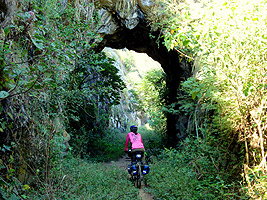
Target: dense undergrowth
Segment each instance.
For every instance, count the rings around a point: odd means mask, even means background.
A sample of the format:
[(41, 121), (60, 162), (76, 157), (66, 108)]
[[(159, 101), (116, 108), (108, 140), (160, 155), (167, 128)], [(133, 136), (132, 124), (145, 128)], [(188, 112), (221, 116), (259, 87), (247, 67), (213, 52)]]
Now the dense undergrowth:
[(44, 199), (138, 199), (138, 191), (129, 180), (127, 175), (127, 171), (116, 167), (117, 166), (107, 166), (102, 163), (95, 163), (71, 157), (67, 155), (62, 161), (59, 166), (56, 167), (52, 170), (50, 175), (53, 180), (50, 186), (48, 187), (40, 185), (38, 189), (27, 186), (22, 186), (18, 185), (17, 187), (23, 187), (24, 194), (19, 197), (14, 194), (11, 194), (1, 191), (2, 197), (5, 199), (31, 199), (35, 200)]
[[(52, 175), (54, 178), (55, 182), (49, 193), (52, 194), (52, 199), (137, 199), (138, 194), (138, 190), (134, 187), (128, 179), (127, 172), (126, 170), (122, 170), (114, 166), (107, 166), (100, 163), (94, 163), (79, 159), (71, 158), (67, 158), (69, 159), (64, 159), (59, 170), (55, 169)], [(38, 192), (35, 194), (32, 192), (27, 198), (34, 199), (40, 199), (45, 198), (46, 194), (42, 195)]]
[(182, 150), (172, 149), (167, 149), (160, 154), (157, 158), (152, 161), (152, 168), (151, 172), (147, 177), (148, 186), (148, 191), (152, 193), (155, 199), (196, 199), (194, 200), (203, 199), (221, 199), (219, 200), (228, 199), (249, 199), (240, 188), (240, 183), (234, 179), (232, 182), (226, 181), (229, 177), (230, 173), (223, 169), (223, 164), (224, 160), (219, 159), (224, 156), (224, 154), (211, 146), (201, 141), (197, 141), (191, 138), (188, 138), (184, 141)]
[[(267, 83), (266, 74), (266, 43), (267, 45), (265, 8), (267, 2), (263, 0), (249, 1), (233, 1), (229, 0), (221, 1), (201, 1), (197, 2), (187, 1), (161, 0), (156, 2), (151, 10), (149, 17), (153, 30), (158, 29), (163, 32), (164, 44), (170, 50), (174, 50), (194, 64), (193, 76), (182, 83), (176, 106), (178, 106), (177, 114), (184, 115), (189, 119), (188, 126), (188, 135), (204, 144), (211, 149), (217, 152), (218, 157), (209, 158), (209, 162), (214, 161), (215, 165), (210, 165), (218, 168), (217, 174), (228, 174), (221, 179), (227, 183), (235, 183), (237, 187), (241, 180), (241, 188), (231, 187), (237, 191), (242, 190), (251, 198), (259, 199), (266, 198), (266, 111), (267, 100), (266, 87)], [(215, 173), (211, 171), (210, 178)], [(193, 149), (199, 145), (192, 145)], [(216, 176), (212, 179), (216, 181)], [(200, 152), (203, 150), (195, 149)]]
[[(97, 36), (94, 31), (97, 27), (98, 17), (90, 0), (79, 1), (80, 4), (38, 0), (30, 1), (24, 0), (11, 25), (4, 27), (1, 33), (0, 70), (0, 131), (1, 135), (0, 162), (0, 197), (8, 199), (56, 199), (129, 199), (136, 198), (137, 192), (127, 179), (127, 173), (113, 167), (109, 168), (95, 162), (118, 159), (122, 154), (126, 133), (109, 129), (109, 113), (112, 106), (119, 103), (120, 93), (124, 85), (110, 59), (102, 53), (95, 53), (92, 49)], [(152, 130), (140, 129), (148, 155), (151, 171), (147, 178), (150, 192), (158, 199), (266, 199), (266, 89), (267, 85), (266, 72), (266, 0), (246, 1), (202, 1), (198, 4), (192, 4), (188, 1), (161, 0), (156, 2), (148, 16), (152, 30), (159, 29), (163, 34), (165, 45), (169, 50), (174, 49), (195, 65), (194, 76), (183, 82), (175, 106), (176, 110), (165, 107), (163, 98), (165, 91), (164, 73), (155, 71), (148, 74), (139, 88), (151, 91), (144, 95), (142, 108), (149, 112)], [(172, 149), (162, 151), (165, 145), (164, 134), (166, 128), (165, 117), (166, 111), (186, 116), (188, 120), (187, 129), (188, 138)], [(197, 6), (198, 14), (191, 11), (192, 5)]]
[[(1, 36), (0, 98), (1, 102), (0, 109), (1, 134), (0, 147), (0, 175), (1, 195), (26, 199), (28, 190), (35, 190), (47, 196), (46, 198), (53, 198), (54, 179), (53, 175), (55, 169), (60, 169), (61, 160), (66, 152), (71, 151), (73, 156), (89, 159), (99, 156), (97, 160), (112, 159), (119, 156), (122, 148), (110, 142), (110, 140), (116, 140), (112, 134), (108, 132), (109, 122), (109, 113), (112, 106), (118, 104), (120, 91), (124, 88), (124, 84), (117, 74), (118, 70), (113, 65), (113, 60), (106, 57), (104, 53), (96, 53), (93, 49), (92, 40), (98, 38), (93, 31), (97, 26), (97, 16), (94, 11), (94, 5), (89, 1), (84, 1), (79, 4), (58, 3), (54, 1), (29, 1), (25, 0), (18, 4), (19, 10), (2, 30)], [(110, 152), (108, 157), (101, 157), (106, 151)], [(88, 12), (84, 13), (79, 6), (83, 6)]]

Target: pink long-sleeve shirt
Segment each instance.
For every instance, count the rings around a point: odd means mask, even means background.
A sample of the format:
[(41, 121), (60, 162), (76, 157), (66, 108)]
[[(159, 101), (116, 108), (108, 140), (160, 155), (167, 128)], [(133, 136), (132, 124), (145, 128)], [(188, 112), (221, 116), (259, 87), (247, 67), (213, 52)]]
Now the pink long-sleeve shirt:
[(138, 133), (136, 134), (132, 132), (128, 133), (127, 136), (125, 146), (125, 151), (129, 150), (128, 149), (128, 145), (129, 139), (132, 145), (132, 149), (135, 149), (144, 148), (143, 142), (140, 134)]

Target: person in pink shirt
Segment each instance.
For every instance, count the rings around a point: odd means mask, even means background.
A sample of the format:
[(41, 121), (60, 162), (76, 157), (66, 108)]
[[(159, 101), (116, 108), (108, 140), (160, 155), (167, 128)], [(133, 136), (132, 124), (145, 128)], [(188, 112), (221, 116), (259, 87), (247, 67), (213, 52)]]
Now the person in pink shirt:
[[(130, 127), (131, 133), (130, 131), (127, 135), (125, 146), (124, 152), (128, 152), (128, 145), (130, 139), (132, 153), (139, 151), (141, 152), (145, 152), (145, 150), (142, 139), (141, 135), (138, 133), (137, 132), (138, 128), (136, 126), (132, 126)], [(143, 156), (142, 161), (145, 161), (145, 156)], [(132, 160), (133, 162), (133, 157)], [(133, 155), (134, 157), (134, 154)]]

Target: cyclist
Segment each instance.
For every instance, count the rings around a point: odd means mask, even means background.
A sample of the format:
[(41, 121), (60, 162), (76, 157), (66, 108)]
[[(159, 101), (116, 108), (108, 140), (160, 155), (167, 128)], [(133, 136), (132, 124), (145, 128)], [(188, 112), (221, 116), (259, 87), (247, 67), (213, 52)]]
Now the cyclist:
[(140, 151), (138, 152), (143, 152), (142, 162), (143, 161), (144, 163), (145, 159), (145, 155), (144, 154), (145, 150), (142, 139), (141, 135), (138, 133), (137, 132), (138, 128), (134, 125), (130, 127), (130, 131), (127, 135), (125, 146), (124, 152), (128, 152), (128, 144), (130, 139), (131, 147), (131, 153), (132, 151), (131, 157), (131, 161), (133, 162), (135, 158), (134, 156), (135, 156), (134, 152)]

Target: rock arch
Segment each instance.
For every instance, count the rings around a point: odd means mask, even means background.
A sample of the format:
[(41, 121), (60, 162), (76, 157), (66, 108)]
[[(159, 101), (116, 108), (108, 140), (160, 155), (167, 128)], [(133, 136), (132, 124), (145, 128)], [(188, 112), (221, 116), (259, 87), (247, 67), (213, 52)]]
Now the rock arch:
[[(101, 25), (98, 31), (102, 38), (101, 42), (97, 45), (97, 50), (100, 51), (105, 47), (110, 47), (116, 49), (121, 49), (125, 48), (149, 55), (152, 58), (160, 63), (167, 76), (167, 81), (168, 95), (166, 100), (167, 106), (177, 101), (176, 99), (177, 95), (177, 90), (181, 81), (186, 79), (191, 76), (191, 65), (181, 58), (178, 52), (173, 50), (169, 51), (167, 49), (164, 45), (159, 31), (152, 32), (145, 18), (146, 14), (149, 10), (149, 6), (152, 6), (153, 0), (126, 1), (126, 0), (117, 1), (113, 2), (112, 0), (105, 1), (97, 1), (99, 9), (99, 13), (101, 18)], [(167, 124), (168, 146), (174, 146), (177, 144), (177, 140), (185, 136), (185, 129), (182, 120), (183, 116), (176, 116), (172, 114), (167, 114)], [(115, 4), (122, 2), (119, 6)], [(128, 3), (132, 1), (132, 4)]]

